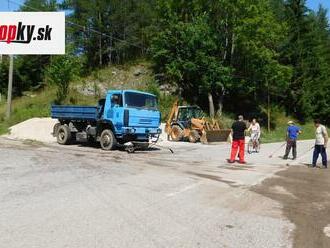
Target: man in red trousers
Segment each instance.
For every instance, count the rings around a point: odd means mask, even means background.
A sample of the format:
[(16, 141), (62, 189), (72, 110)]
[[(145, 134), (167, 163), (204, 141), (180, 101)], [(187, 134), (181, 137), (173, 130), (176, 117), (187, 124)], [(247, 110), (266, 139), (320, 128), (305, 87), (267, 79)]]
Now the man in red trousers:
[(238, 120), (233, 123), (232, 128), (232, 139), (233, 137), (232, 144), (231, 155), (229, 161), (227, 162), (231, 163), (235, 163), (235, 158), (237, 154), (237, 150), (239, 149), (238, 156), (239, 154), (239, 163), (244, 164), (246, 163), (244, 158), (245, 140), (245, 136), (246, 124), (242, 115), (238, 115)]

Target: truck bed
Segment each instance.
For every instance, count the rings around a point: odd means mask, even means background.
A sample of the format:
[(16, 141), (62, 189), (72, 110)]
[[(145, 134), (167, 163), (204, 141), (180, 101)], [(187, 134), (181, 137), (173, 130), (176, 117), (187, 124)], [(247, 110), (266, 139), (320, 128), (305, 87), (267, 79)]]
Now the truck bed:
[(55, 119), (64, 120), (72, 120), (89, 121), (93, 121), (97, 120), (98, 114), (98, 108), (95, 106), (82, 106), (62, 105), (52, 105), (51, 108), (51, 117)]

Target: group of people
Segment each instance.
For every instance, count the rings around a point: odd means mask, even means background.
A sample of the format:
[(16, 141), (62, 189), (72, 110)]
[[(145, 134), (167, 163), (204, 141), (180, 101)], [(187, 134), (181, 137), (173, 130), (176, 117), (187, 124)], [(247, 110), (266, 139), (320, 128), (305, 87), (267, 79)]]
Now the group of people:
[(230, 159), (227, 161), (230, 163), (234, 163), (238, 151), (239, 163), (244, 164), (246, 164), (245, 157), (245, 133), (246, 129), (251, 132), (251, 139), (255, 141), (258, 141), (260, 137), (261, 133), (260, 125), (259, 124), (256, 120), (257, 119), (253, 119), (248, 129), (247, 128), (246, 124), (242, 115), (238, 115), (238, 120), (233, 123), (232, 128), (232, 146)]
[[(232, 125), (232, 144), (230, 158), (228, 161), (230, 163), (234, 163), (238, 153), (239, 160), (237, 161), (241, 164), (246, 164), (245, 157), (245, 134), (246, 130), (251, 132), (251, 140), (258, 142), (260, 138), (261, 132), (260, 126), (256, 119), (253, 119), (248, 129), (243, 116), (239, 115), (237, 120)], [(326, 150), (328, 141), (328, 135), (326, 127), (322, 125), (320, 120), (316, 119), (314, 122), (315, 128), (315, 142), (311, 167), (316, 167), (317, 161), (320, 154), (322, 158), (322, 168), (327, 168), (327, 154)], [(286, 146), (285, 153), (283, 159), (288, 159), (289, 154), (292, 149), (292, 158), (294, 161), (297, 157), (297, 141), (298, 137), (302, 132), (301, 128), (296, 125), (293, 121), (288, 121), (288, 127), (286, 133)]]

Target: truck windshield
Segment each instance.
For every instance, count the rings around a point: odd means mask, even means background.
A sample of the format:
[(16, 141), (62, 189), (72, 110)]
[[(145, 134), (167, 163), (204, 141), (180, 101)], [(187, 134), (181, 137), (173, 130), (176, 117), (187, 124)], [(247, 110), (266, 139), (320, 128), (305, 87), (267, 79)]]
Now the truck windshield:
[(138, 93), (134, 92), (125, 92), (125, 106), (128, 107), (140, 108), (147, 109), (157, 110), (157, 98), (151, 95)]

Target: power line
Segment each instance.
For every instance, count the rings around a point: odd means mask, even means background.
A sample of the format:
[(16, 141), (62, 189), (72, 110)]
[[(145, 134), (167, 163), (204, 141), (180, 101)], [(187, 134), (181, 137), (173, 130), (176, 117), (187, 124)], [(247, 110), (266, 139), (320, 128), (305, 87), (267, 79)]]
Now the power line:
[[(66, 20), (66, 23), (73, 26), (79, 27), (83, 33), (86, 33), (86, 29), (87, 30), (94, 33), (111, 39), (128, 44), (135, 47), (142, 49), (144, 49), (144, 47), (142, 47), (133, 43), (129, 42), (125, 40), (120, 39), (107, 34), (95, 29), (78, 24), (71, 21)], [(24, 6), (32, 10), (37, 11), (42, 11), (42, 10), (32, 7), (23, 3), (21, 4), (17, 2), (12, 0), (8, 0), (8, 4), (10, 2), (19, 6), (23, 5)]]

